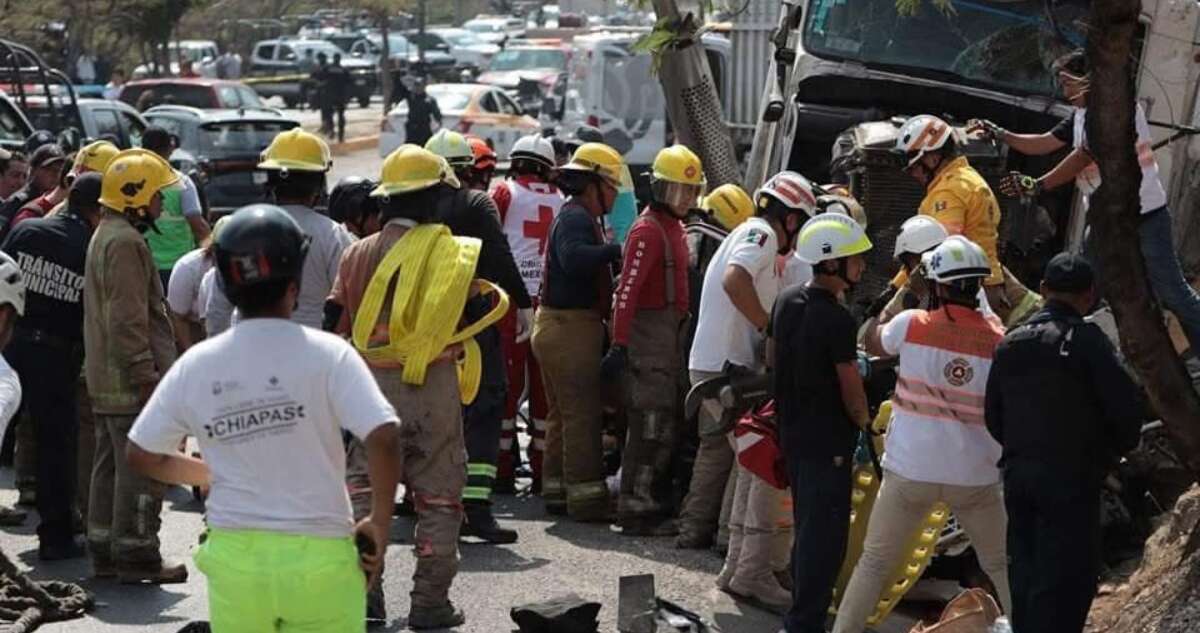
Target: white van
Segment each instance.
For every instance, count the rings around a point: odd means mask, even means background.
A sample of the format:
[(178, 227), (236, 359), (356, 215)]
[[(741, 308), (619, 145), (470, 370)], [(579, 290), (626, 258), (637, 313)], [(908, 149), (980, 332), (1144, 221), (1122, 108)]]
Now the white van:
[[(573, 41), (574, 51), (569, 61), (560, 128), (566, 136), (582, 125), (590, 125), (601, 130), (607, 143), (623, 154), (627, 164), (634, 166), (649, 165), (666, 142), (668, 129), (665, 100), (659, 78), (652, 73), (652, 60), (650, 54), (631, 52), (631, 46), (648, 30), (639, 29), (628, 31), (608, 31), (576, 36)], [(702, 41), (724, 108), (728, 112), (730, 89), (730, 58), (732, 47), (726, 38), (709, 34)]]

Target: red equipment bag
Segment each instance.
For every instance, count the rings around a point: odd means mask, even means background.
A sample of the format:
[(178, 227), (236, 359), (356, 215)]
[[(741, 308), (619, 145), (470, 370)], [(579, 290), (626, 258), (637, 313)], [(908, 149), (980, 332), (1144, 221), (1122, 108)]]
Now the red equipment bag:
[(789, 488), (789, 484), (782, 452), (779, 445), (777, 429), (775, 421), (775, 407), (773, 399), (755, 410), (751, 410), (738, 421), (733, 429), (738, 463), (773, 487), (781, 490)]

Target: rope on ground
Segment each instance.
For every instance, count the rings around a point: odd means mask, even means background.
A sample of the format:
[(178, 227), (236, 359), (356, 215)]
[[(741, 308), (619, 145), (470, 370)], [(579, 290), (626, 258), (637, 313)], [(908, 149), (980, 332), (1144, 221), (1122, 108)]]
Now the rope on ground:
[(94, 607), (94, 597), (77, 584), (60, 581), (33, 581), (12, 562), (4, 552), (0, 550), (0, 623), (8, 633), (30, 633), (44, 623), (62, 621), (80, 617)]

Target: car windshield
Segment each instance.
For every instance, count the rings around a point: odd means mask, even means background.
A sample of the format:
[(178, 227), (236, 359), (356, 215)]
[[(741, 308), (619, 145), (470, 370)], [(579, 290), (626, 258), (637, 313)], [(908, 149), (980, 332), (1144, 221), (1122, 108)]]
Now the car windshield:
[(0, 142), (10, 143), (19, 142), (23, 142), (27, 135), (32, 131), (26, 128), (24, 123), (16, 110), (6, 100), (0, 100)]
[(136, 107), (140, 107), (139, 103), (145, 93), (149, 93), (145, 107), (152, 107), (156, 105), (180, 105), (204, 109), (219, 107), (212, 86), (182, 83), (177, 84), (161, 83), (159, 84), (127, 85), (120, 94), (120, 99), (125, 102)]
[(439, 33), (442, 37), (453, 45), (463, 47), (481, 44), (485, 44), (486, 42), (473, 33), (468, 31), (450, 33)]
[[(389, 48), (389, 55), (403, 55), (408, 53), (410, 44), (405, 36), (389, 34), (388, 38)], [(382, 54), (382, 36), (373, 36), (368, 38), (374, 47), (376, 53)]]
[(524, 50), (504, 50), (497, 54), (493, 59), (489, 67), (490, 71), (506, 71), (538, 69), (542, 68), (565, 69), (567, 59), (564, 51), (552, 49), (526, 49)]
[[(918, 2), (913, 15), (899, 13), (896, 0), (814, 0), (810, 2), (804, 33), (804, 49), (818, 56), (859, 62), (865, 65), (905, 71), (915, 75), (936, 78), (950, 77), (984, 87), (1025, 94), (1054, 95), (1054, 83), (1049, 63), (1073, 46), (1063, 40), (1082, 41), (1077, 33), (1059, 31), (1047, 19), (1043, 0), (1023, 1), (951, 0), (947, 10), (940, 9), (932, 2)], [(1074, 17), (1086, 17), (1087, 5), (1080, 0), (1059, 3), (1055, 21), (1060, 29), (1072, 28)]]
[(455, 112), (464, 110), (470, 102), (474, 90), (455, 87), (448, 87), (430, 86), (427, 93), (435, 99), (441, 112)]
[(499, 33), (504, 31), (504, 24), (500, 22), (469, 22), (464, 24), (464, 28), (479, 33)]
[(278, 133), (295, 127), (296, 123), (292, 121), (229, 121), (202, 125), (199, 130), (199, 142), (198, 153), (211, 159), (257, 157), (271, 142)]
[(35, 130), (47, 130), (57, 133), (70, 126), (79, 126), (77, 109), (66, 103), (61, 103), (56, 99), (55, 103), (58, 117), (58, 124), (54, 125), (54, 116), (45, 101), (28, 102), (25, 113)]

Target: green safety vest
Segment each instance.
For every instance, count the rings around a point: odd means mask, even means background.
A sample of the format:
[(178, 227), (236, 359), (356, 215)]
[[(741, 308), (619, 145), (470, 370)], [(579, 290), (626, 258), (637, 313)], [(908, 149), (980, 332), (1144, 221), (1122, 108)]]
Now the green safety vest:
[(156, 266), (160, 270), (171, 270), (178, 259), (195, 248), (195, 242), (191, 227), (182, 212), (183, 185), (178, 185), (162, 189), (162, 213), (155, 223), (158, 233), (153, 230), (147, 231), (145, 235)]

